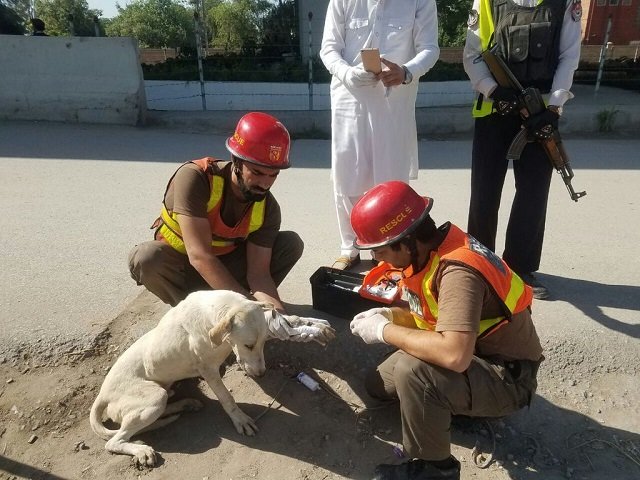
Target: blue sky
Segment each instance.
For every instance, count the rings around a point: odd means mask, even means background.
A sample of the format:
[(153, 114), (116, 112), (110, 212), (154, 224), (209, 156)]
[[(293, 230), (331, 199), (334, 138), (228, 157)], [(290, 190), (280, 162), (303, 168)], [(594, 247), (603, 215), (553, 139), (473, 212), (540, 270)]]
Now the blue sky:
[(105, 18), (111, 18), (117, 15), (116, 3), (119, 3), (121, 7), (125, 6), (130, 2), (127, 0), (87, 0), (90, 9), (97, 9), (102, 10), (102, 16)]

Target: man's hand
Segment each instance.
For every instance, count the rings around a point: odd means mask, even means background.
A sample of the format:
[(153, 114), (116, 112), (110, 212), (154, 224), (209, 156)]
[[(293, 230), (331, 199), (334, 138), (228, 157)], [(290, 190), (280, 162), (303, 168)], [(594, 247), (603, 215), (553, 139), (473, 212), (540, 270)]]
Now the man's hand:
[(337, 75), (346, 87), (351, 88), (358, 88), (377, 85), (375, 84), (379, 81), (374, 73), (365, 71), (363, 67), (359, 65), (350, 67), (345, 65), (339, 71)]
[(270, 337), (285, 341), (304, 342), (314, 341), (324, 346), (330, 341), (335, 338), (335, 331), (326, 320), (308, 317), (300, 317), (293, 315), (284, 315), (274, 310), (265, 311), (265, 318), (268, 325)]
[(387, 307), (377, 307), (365, 311), (358, 314), (354, 317), (354, 320), (368, 317), (372, 316), (376, 314), (381, 314), (386, 317), (389, 321), (393, 321), (393, 314), (391, 308)]
[(405, 72), (401, 65), (399, 65), (384, 58), (381, 58), (381, 63), (388, 68), (384, 70), (378, 74), (378, 78), (382, 81), (385, 87), (390, 87), (400, 85), (404, 82), (405, 76)]
[(392, 316), (390, 308), (375, 308), (356, 315), (350, 323), (352, 334), (359, 336), (368, 344), (382, 343), (386, 343), (384, 339), (383, 332), (386, 325), (390, 323)]
[(544, 140), (551, 138), (554, 132), (558, 127), (559, 114), (556, 112), (547, 108), (543, 111), (525, 120), (524, 125), (532, 136), (537, 139)]
[(492, 92), (490, 97), (493, 101), (494, 108), (499, 115), (508, 115), (514, 112), (518, 105), (518, 100), (516, 92), (512, 89), (503, 87), (499, 85)]

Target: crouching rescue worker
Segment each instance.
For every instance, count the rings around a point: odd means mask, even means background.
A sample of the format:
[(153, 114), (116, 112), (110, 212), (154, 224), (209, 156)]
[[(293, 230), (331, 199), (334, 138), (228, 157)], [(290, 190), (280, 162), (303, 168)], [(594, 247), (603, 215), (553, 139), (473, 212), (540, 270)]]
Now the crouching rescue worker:
[(375, 308), (356, 315), (351, 323), (351, 331), (369, 344), (386, 343), (399, 348), (367, 376), (366, 385), (369, 394), (380, 399), (399, 399), (401, 413), (404, 450), (411, 461), (397, 465), (378, 465), (373, 479), (460, 479), (460, 462), (451, 455), (450, 423), (452, 415), (492, 417), (510, 414), (529, 404), (537, 386), (536, 376), (539, 364), (543, 359), (541, 346), (531, 318), (532, 291), (498, 256), (449, 221), (438, 228), (429, 214), (434, 200), (419, 195), (405, 183), (393, 181), (381, 184), (368, 191), (353, 208), (351, 222), (356, 235), (355, 246), (359, 249), (370, 249), (375, 258), (402, 272), (401, 283), (409, 308)]
[(209, 157), (191, 161), (180, 166), (171, 178), (166, 189), (160, 216), (151, 227), (155, 229), (154, 240), (135, 246), (129, 255), (129, 267), (133, 279), (168, 304), (175, 306), (191, 292), (206, 289), (222, 289), (235, 291), (257, 300), (272, 303), (279, 312), (285, 311), (276, 289), (302, 255), (303, 243), (297, 233), (280, 231), (281, 217), (280, 207), (270, 190), (281, 170), (289, 168), (290, 137), (286, 127), (275, 118), (263, 113), (253, 112), (245, 115), (239, 120), (234, 133), (225, 143), (231, 155), (231, 162), (225, 162)]

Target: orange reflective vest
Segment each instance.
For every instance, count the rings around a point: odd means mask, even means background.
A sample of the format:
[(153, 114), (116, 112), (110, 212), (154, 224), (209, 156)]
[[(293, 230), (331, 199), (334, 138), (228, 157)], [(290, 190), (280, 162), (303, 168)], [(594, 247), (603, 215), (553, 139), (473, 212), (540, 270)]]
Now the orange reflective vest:
[(407, 275), (402, 281), (409, 298), (410, 307), (417, 328), (434, 330), (438, 317), (438, 280), (441, 272), (446, 266), (454, 264), (461, 265), (482, 277), (502, 304), (504, 315), (496, 318), (481, 319), (478, 334), (479, 338), (489, 335), (511, 320), (512, 315), (520, 312), (529, 307), (532, 301), (532, 289), (493, 252), (454, 225), (450, 225), (449, 231), (441, 245), (431, 255), (427, 265), (415, 275)]
[[(209, 157), (208, 157), (186, 163), (193, 163), (202, 169), (208, 176), (211, 191), (207, 206), (208, 218), (212, 233), (211, 246), (215, 255), (223, 255), (232, 251), (236, 248), (237, 244), (245, 240), (249, 234), (259, 229), (264, 222), (265, 210), (265, 199), (252, 203), (236, 226), (230, 227), (225, 224), (221, 216), (221, 210), (225, 181), (221, 175), (214, 174), (213, 165), (220, 160)], [(156, 239), (167, 243), (180, 253), (187, 254), (176, 213), (168, 209), (163, 201), (163, 206), (160, 217), (154, 225), (158, 226), (156, 233)], [(167, 186), (167, 191), (173, 179), (174, 173)]]

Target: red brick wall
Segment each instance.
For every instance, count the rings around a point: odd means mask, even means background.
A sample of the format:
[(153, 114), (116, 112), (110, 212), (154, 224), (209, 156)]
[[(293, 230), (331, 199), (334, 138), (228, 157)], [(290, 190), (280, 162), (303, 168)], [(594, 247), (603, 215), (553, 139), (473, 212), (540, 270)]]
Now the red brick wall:
[[(607, 28), (608, 18), (611, 17), (611, 26), (608, 41), (618, 45), (627, 45), (631, 42), (640, 42), (640, 0), (631, 0), (629, 5), (622, 5), (630, 0), (602, 0), (606, 4), (598, 6), (598, 0), (583, 1), (583, 43), (587, 45), (602, 45)], [(619, 4), (610, 5), (612, 1)]]

